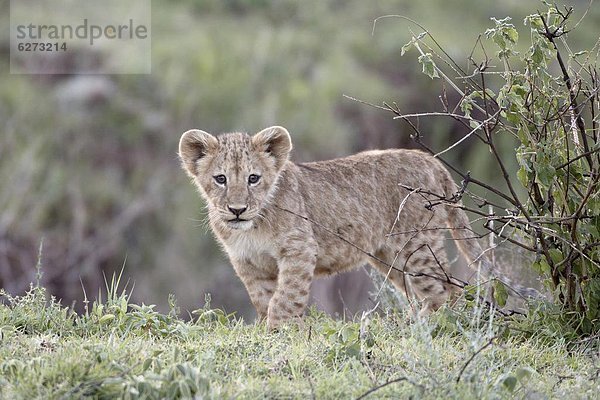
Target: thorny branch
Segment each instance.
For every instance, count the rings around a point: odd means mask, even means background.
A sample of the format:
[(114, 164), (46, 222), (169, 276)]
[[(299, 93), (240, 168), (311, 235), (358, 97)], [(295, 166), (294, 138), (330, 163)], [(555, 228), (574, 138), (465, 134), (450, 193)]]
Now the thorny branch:
[[(477, 215), (484, 221), (483, 226), (489, 233), (532, 253), (549, 267), (551, 279), (561, 302), (573, 310), (586, 312), (593, 280), (599, 279), (595, 271), (600, 265), (597, 258), (598, 236), (596, 232), (600, 182), (600, 137), (597, 108), (600, 101), (600, 84), (593, 58), (600, 47), (600, 38), (582, 63), (571, 50), (566, 42), (567, 22), (573, 14), (573, 8), (549, 7), (547, 16), (538, 13), (532, 16), (532, 48), (522, 59), (528, 67), (523, 72), (512, 68), (509, 59), (518, 53), (502, 52), (504, 71), (492, 71), (487, 53), (479, 36), (469, 59), (474, 72), (468, 73), (462, 70), (425, 28), (409, 18), (399, 15), (388, 15), (374, 20), (373, 31), (381, 18), (399, 18), (418, 26), (424, 33), (413, 35), (409, 44), (423, 56), (425, 51), (455, 73), (454, 80), (436, 64), (429, 65), (442, 78), (441, 111), (403, 113), (397, 103), (372, 104), (346, 96), (350, 99), (394, 114), (393, 118), (408, 123), (411, 138), (423, 149), (436, 157), (449, 169), (464, 179), (461, 191), (451, 198), (405, 186), (411, 195), (421, 195), (428, 203), (429, 209), (443, 203), (446, 207), (457, 207)], [(491, 154), (505, 184), (504, 190), (481, 180), (441, 157), (475, 137), (479, 139)], [(441, 117), (453, 119), (468, 132), (441, 151), (435, 151), (424, 142), (425, 136), (417, 123), (420, 118)], [(500, 133), (505, 133), (517, 139), (523, 149), (519, 161), (527, 176), (518, 176), (526, 191), (519, 191), (498, 144)], [(465, 191), (468, 185), (481, 188), (498, 197), (494, 202)], [(504, 79), (504, 85), (497, 95), (488, 89), (487, 79), (497, 78)], [(537, 40), (544, 40), (542, 62), (534, 65)], [(472, 113), (461, 114), (458, 110), (467, 97), (477, 91), (478, 96), (469, 96)], [(447, 100), (446, 84), (461, 97), (454, 106)], [(472, 198), (479, 209), (458, 203), (466, 192)], [(556, 80), (548, 67), (552, 57), (557, 62), (560, 73)], [(474, 51), (479, 45), (486, 59), (480, 63), (474, 60)], [(556, 43), (559, 39), (570, 56), (567, 61)], [(389, 236), (409, 234), (415, 230), (396, 232), (391, 230)], [(506, 34), (503, 28), (513, 29), (513, 25), (505, 25), (494, 32)], [(503, 229), (494, 228), (494, 220), (503, 223)], [(507, 95), (514, 95), (521, 103), (514, 103)], [(579, 66), (579, 70), (571, 70), (571, 61)], [(587, 130), (583, 120), (590, 117)], [(542, 168), (550, 168), (551, 177)], [(487, 205), (492, 206), (484, 212), (481, 208)], [(521, 92), (512, 92), (517, 87)], [(565, 85), (558, 84), (560, 78)], [(584, 292), (585, 284), (589, 290)]]
[[(444, 277), (421, 272), (411, 272), (394, 266), (395, 261), (391, 264), (381, 259), (370, 252), (360, 247), (337, 232), (310, 218), (308, 216), (302, 215), (292, 210), (276, 205), (274, 205), (275, 208), (288, 213), (306, 221), (334, 236), (375, 261), (392, 270), (398, 272), (404, 276), (408, 276), (414, 278), (425, 277), (437, 280), (464, 290), (469, 283), (455, 277), (448, 275), (444, 268), (435, 255), (433, 256), (444, 274)], [(480, 301), (487, 306), (491, 310), (495, 311), (504, 316), (523, 315), (520, 311), (510, 309), (506, 310), (499, 309), (495, 304), (488, 300), (480, 297)], [(513, 292), (517, 292), (516, 290), (505, 285)], [(489, 282), (483, 282), (473, 287), (477, 287), (481, 284), (486, 284)]]

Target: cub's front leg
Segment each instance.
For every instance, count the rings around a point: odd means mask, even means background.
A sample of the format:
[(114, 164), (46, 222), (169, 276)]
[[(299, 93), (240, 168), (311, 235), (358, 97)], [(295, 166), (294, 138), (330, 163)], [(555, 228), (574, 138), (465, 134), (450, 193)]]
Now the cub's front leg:
[[(282, 323), (289, 319), (302, 316), (307, 305), (316, 262), (316, 252), (312, 247), (299, 250), (289, 248), (283, 251), (283, 255), (278, 261), (278, 272), (277, 287), (269, 303), (268, 308), (267, 324), (269, 329), (274, 329)], [(303, 242), (301, 246), (306, 247), (306, 242)]]
[(258, 268), (249, 261), (241, 260), (232, 260), (233, 268), (244, 284), (251, 300), (256, 310), (259, 320), (264, 320), (267, 316), (270, 301), (276, 291), (277, 285), (277, 274), (268, 272)]

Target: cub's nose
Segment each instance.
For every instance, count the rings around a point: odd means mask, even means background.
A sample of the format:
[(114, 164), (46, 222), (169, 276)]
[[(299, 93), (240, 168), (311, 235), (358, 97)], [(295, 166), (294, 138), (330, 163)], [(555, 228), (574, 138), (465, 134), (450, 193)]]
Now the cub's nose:
[(233, 206), (235, 207), (228, 206), (229, 211), (233, 214), (238, 218), (247, 210), (247, 207), (245, 206)]

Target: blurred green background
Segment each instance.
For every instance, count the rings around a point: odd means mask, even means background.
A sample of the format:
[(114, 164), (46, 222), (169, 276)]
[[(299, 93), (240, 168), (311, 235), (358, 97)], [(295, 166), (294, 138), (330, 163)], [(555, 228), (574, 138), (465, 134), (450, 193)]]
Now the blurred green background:
[[(399, 13), (418, 21), (428, 28), (451, 56), (468, 68), (467, 58), (479, 34), (492, 25), (489, 18), (511, 16), (524, 39), (529, 35), (522, 23), (523, 17), (544, 7), (536, 0), (479, 0), (397, 0), (375, 1), (353, 0), (214, 0), (152, 1), (152, 73), (148, 75), (9, 75), (9, 29), (0, 31), (0, 187), (0, 285), (11, 293), (23, 293), (35, 279), (38, 248), (43, 238), (42, 284), (68, 305), (83, 298), (82, 283), (91, 298), (104, 286), (103, 277), (125, 265), (124, 276), (132, 280), (134, 301), (155, 304), (165, 310), (169, 292), (174, 294), (183, 310), (201, 307), (206, 292), (212, 293), (213, 304), (249, 317), (253, 314), (246, 294), (204, 223), (203, 203), (179, 166), (176, 154), (179, 135), (190, 127), (215, 133), (239, 130), (252, 133), (273, 124), (287, 126), (294, 139), (293, 160), (302, 161), (324, 159), (368, 149), (412, 146), (407, 127), (387, 113), (344, 98), (344, 94), (375, 103), (396, 102), (404, 113), (440, 110), (441, 81), (424, 76), (413, 52), (400, 58), (400, 49), (419, 28), (395, 17), (380, 21), (372, 35), (374, 17)], [(340, 311), (339, 287), (351, 286), (346, 306), (354, 310), (365, 300), (368, 287), (362, 272), (315, 285), (319, 305), (330, 311)], [(495, 180), (498, 175), (488, 153), (468, 143), (448, 157), (481, 178)], [(464, 130), (446, 118), (419, 119), (425, 142), (440, 150), (464, 134)], [(600, 22), (600, 5), (593, 4), (582, 26), (569, 39), (580, 49), (591, 48), (597, 39)], [(8, 27), (9, 1), (1, 0), (0, 23)], [(577, 20), (589, 5), (587, 0), (559, 3), (575, 5)], [(509, 141), (503, 145), (507, 153), (514, 151)]]

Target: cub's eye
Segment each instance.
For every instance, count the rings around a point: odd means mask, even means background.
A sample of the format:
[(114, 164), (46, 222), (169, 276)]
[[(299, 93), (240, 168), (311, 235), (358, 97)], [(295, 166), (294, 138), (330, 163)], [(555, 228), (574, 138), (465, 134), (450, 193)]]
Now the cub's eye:
[(250, 185), (254, 185), (258, 183), (260, 179), (260, 176), (255, 174), (250, 174), (248, 178), (248, 182)]
[(227, 180), (226, 176), (221, 174), (222, 175), (218, 175), (214, 176), (215, 182), (220, 185), (224, 185), (225, 184)]

